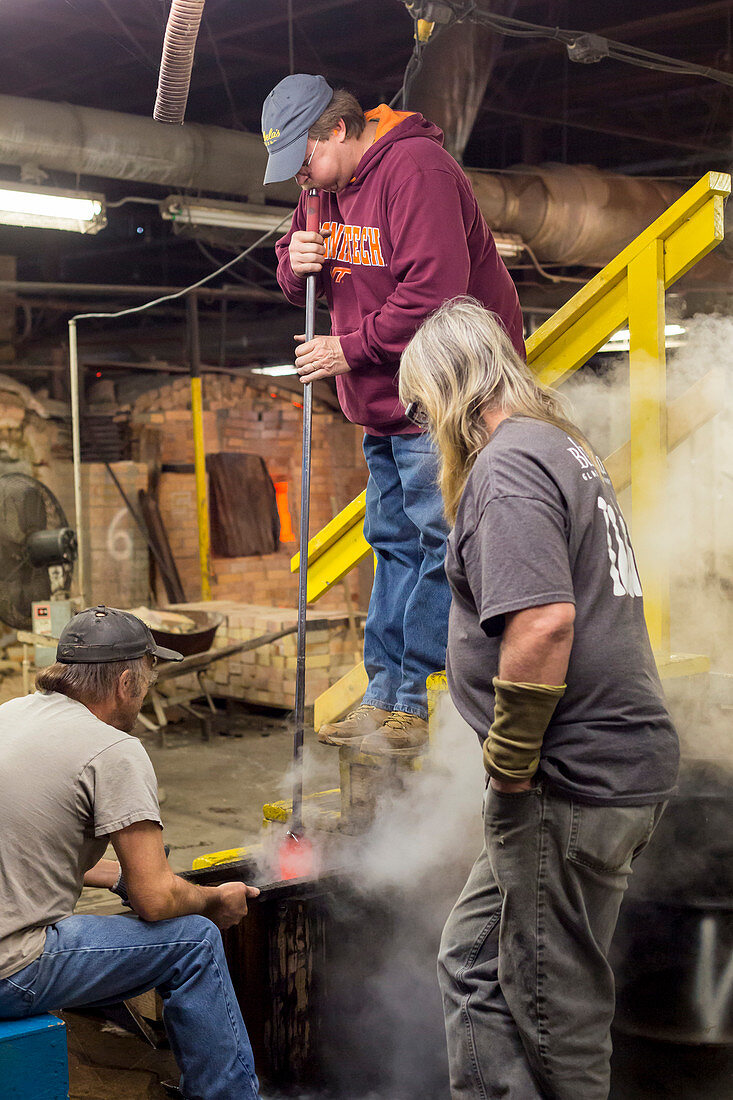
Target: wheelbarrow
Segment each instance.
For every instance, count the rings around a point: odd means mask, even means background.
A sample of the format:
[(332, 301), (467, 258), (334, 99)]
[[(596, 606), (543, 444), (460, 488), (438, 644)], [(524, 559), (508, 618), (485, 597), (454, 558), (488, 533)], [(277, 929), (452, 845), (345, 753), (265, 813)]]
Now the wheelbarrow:
[[(138, 717), (146, 729), (159, 734), (160, 746), (165, 747), (165, 730), (169, 721), (167, 712), (176, 706), (185, 710), (200, 722), (202, 739), (210, 740), (212, 718), (219, 714), (204, 676), (212, 664), (237, 654), (259, 648), (296, 632), (297, 626), (288, 627), (280, 631), (261, 635), (244, 642), (217, 648), (211, 648), (216, 632), (224, 617), (215, 613), (187, 609), (185, 614), (197, 624), (198, 630), (186, 633), (177, 633), (151, 628), (155, 640), (161, 645), (184, 654), (183, 661), (166, 663), (159, 668), (156, 682), (148, 690), (145, 701), (151, 704), (155, 720), (141, 711)], [(194, 673), (201, 691), (175, 686), (176, 679)], [(205, 698), (209, 712), (203, 712), (192, 705), (192, 700), (201, 696)], [(169, 684), (168, 690), (160, 691), (161, 686)]]

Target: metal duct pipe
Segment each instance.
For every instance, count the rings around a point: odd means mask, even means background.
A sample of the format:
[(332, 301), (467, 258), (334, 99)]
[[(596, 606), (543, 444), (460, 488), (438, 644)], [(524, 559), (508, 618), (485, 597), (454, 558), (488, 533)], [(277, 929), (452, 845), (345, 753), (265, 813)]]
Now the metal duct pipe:
[(183, 125), (194, 60), (194, 56), (205, 0), (172, 0), (171, 7), (165, 33), (156, 100), (152, 116), (157, 122)]
[(506, 175), (467, 169), (477, 199), (488, 224), (497, 231), (518, 234), (542, 262), (559, 264), (603, 266), (608, 262), (682, 194), (685, 188), (677, 184), (622, 176), (583, 165), (546, 164), (538, 167), (520, 166)]
[[(260, 134), (243, 133), (214, 126), (189, 123), (182, 129), (162, 127), (150, 118), (65, 104), (0, 95), (0, 164), (21, 166), (30, 163), (54, 170), (256, 198), (261, 201), (264, 197), (263, 180), (267, 156)], [(268, 186), (266, 197), (294, 203), (299, 190), (294, 182)]]
[[(418, 111), (443, 130), (445, 147), (460, 163), (480, 108), (495, 61), (503, 46), (503, 39), (492, 30), (469, 20), (434, 33), (434, 40), (429, 41), (425, 48), (422, 65), (410, 86), (407, 109)], [(511, 16), (516, 6), (516, 0), (492, 0), (491, 13)]]
[[(188, 124), (182, 129), (163, 127), (150, 119), (120, 113), (0, 95), (0, 164), (21, 165), (31, 162), (49, 169), (262, 199), (266, 153), (260, 136), (207, 125)], [(587, 166), (547, 164), (538, 167), (522, 166), (507, 174), (466, 169), (483, 213), (493, 230), (518, 234), (543, 263), (604, 265), (681, 195), (683, 188), (676, 184), (622, 176)], [(293, 181), (267, 188), (267, 197), (294, 203), (299, 190)]]

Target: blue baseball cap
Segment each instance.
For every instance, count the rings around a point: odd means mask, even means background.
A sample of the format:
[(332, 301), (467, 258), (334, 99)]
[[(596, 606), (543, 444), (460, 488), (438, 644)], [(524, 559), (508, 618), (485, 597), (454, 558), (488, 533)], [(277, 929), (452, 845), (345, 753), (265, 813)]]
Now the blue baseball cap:
[(303, 74), (293, 74), (280, 81), (267, 97), (263, 105), (262, 118), (262, 135), (269, 157), (264, 180), (265, 184), (285, 181), (295, 176), (305, 160), (309, 128), (315, 123), (329, 104), (333, 96), (333, 90), (322, 76)]

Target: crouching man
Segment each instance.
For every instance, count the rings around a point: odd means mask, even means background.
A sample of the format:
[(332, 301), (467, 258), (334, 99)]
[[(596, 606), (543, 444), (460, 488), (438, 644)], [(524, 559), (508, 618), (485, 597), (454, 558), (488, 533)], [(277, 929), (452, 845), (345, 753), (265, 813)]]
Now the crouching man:
[[(188, 1100), (257, 1100), (258, 1089), (251, 1048), (227, 968), (219, 930), (240, 923), (258, 889), (233, 881), (211, 889), (191, 884), (173, 874), (166, 860), (154, 770), (141, 742), (130, 734), (159, 660), (181, 660), (181, 654), (157, 646), (148, 628), (131, 613), (101, 606), (78, 613), (61, 632), (56, 663), (38, 673), (35, 694), (0, 705), (0, 1018), (20, 1018), (52, 1009), (105, 1005), (156, 988), (164, 1001), (164, 1023), (181, 1073), (181, 1091)], [(126, 916), (72, 915), (83, 885), (116, 889), (122, 873), (136, 920)], [(110, 841), (120, 862), (101, 858)]]

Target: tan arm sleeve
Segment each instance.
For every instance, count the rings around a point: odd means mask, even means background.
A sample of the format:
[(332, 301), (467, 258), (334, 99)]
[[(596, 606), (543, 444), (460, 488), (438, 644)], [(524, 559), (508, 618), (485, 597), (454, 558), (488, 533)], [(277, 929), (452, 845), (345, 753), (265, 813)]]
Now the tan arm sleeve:
[(483, 747), (484, 765), (491, 777), (515, 782), (532, 778), (538, 766), (544, 734), (560, 699), (565, 691), (566, 685), (553, 686), (504, 681), (495, 676), (493, 683), (495, 694), (495, 717)]

